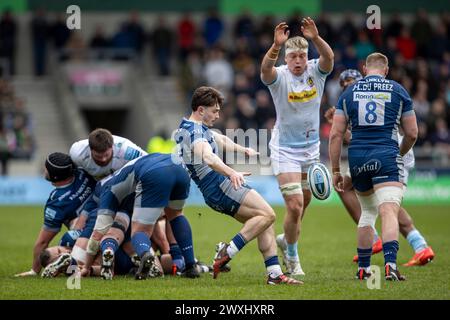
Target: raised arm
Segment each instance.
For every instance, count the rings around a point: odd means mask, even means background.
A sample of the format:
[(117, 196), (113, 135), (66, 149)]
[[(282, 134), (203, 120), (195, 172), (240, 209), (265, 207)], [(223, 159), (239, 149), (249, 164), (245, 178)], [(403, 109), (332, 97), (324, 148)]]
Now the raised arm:
[(286, 22), (282, 22), (276, 26), (274, 33), (274, 42), (271, 47), (265, 55), (261, 64), (261, 78), (264, 83), (269, 84), (276, 80), (277, 75), (275, 67), (275, 64), (278, 58), (279, 53), (283, 45), (287, 40), (289, 36), (288, 24)]
[(305, 38), (312, 41), (320, 56), (319, 59), (319, 67), (321, 71), (328, 73), (333, 70), (334, 60), (334, 54), (331, 48), (324, 39), (320, 37), (319, 33), (314, 21), (309, 17), (302, 19), (302, 25), (301, 30)]

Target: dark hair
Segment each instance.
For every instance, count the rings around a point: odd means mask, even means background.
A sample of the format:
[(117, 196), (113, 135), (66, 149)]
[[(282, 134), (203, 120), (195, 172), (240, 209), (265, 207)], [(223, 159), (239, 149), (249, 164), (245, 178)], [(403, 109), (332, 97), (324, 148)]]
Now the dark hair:
[(40, 253), (39, 258), (39, 259), (41, 266), (45, 268), (50, 262), (50, 252), (46, 249), (45, 249)]
[(210, 87), (203, 86), (196, 89), (192, 97), (191, 106), (193, 111), (197, 111), (199, 106), (210, 107), (219, 104), (219, 106), (222, 106), (224, 100), (223, 96), (217, 89)]
[(65, 180), (70, 177), (74, 175), (75, 166), (71, 159), (69, 155), (64, 153), (59, 152), (55, 152), (48, 155), (45, 162), (45, 166), (47, 170), (48, 174), (48, 180), (52, 182), (57, 182)]
[(89, 134), (88, 140), (90, 149), (99, 152), (104, 152), (106, 151), (113, 146), (113, 137), (110, 131), (106, 129), (101, 128), (97, 128)]

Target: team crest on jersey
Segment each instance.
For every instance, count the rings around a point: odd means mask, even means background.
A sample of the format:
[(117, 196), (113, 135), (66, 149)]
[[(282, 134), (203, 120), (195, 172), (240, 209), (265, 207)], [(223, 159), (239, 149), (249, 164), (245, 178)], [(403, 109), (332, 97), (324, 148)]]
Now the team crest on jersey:
[(307, 84), (312, 88), (314, 86), (314, 82), (311, 76), (309, 76), (307, 80)]
[(317, 90), (314, 86), (311, 90), (306, 90), (299, 92), (289, 92), (288, 95), (288, 102), (307, 102), (317, 97)]

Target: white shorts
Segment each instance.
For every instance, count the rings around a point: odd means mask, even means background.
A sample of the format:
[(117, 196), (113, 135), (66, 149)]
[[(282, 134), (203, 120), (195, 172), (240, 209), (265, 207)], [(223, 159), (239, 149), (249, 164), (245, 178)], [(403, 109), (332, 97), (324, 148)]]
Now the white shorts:
[(279, 175), (281, 173), (288, 173), (292, 172), (297, 173), (307, 172), (310, 166), (314, 163), (319, 162), (320, 158), (320, 142), (319, 142), (311, 146), (304, 148), (299, 148), (281, 147), (273, 144), (269, 144), (271, 152), (271, 164), (273, 172), (275, 176)]

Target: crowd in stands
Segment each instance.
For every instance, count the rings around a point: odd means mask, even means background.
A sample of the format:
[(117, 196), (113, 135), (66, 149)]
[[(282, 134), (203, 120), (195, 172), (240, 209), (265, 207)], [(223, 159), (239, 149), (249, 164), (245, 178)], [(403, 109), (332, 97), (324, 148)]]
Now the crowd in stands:
[(25, 101), (15, 95), (13, 87), (7, 80), (0, 78), (0, 155), (1, 175), (8, 175), (8, 163), (10, 159), (29, 159), (32, 157), (35, 145), (31, 125), (31, 120), (29, 114), (25, 108)]
[[(279, 19), (272, 16), (255, 17), (248, 12), (241, 12), (231, 24), (222, 17), (218, 11), (212, 9), (205, 14), (203, 21), (198, 22), (188, 13), (182, 14), (177, 22), (171, 24), (160, 14), (151, 29), (145, 28), (137, 12), (132, 12), (127, 20), (122, 23), (115, 34), (106, 35), (100, 23), (88, 41), (82, 39), (79, 32), (71, 32), (67, 29), (62, 15), (51, 21), (43, 10), (38, 10), (34, 13), (31, 24), (35, 69), (35, 75), (45, 74), (45, 57), (49, 45), (58, 50), (71, 49), (122, 49), (141, 57), (146, 45), (151, 49), (160, 75), (174, 75), (178, 77), (188, 105), (190, 94), (200, 85), (214, 86), (224, 92), (226, 100), (217, 127), (222, 130), (226, 128), (272, 128), (275, 122), (275, 112), (270, 93), (260, 79), (259, 67), (264, 55), (273, 42), (273, 30)], [(401, 83), (411, 95), (419, 122), (419, 139), (416, 145), (430, 150), (438, 150), (450, 156), (450, 14), (446, 12), (440, 13), (438, 18), (432, 21), (425, 10), (419, 9), (411, 22), (406, 22), (401, 14), (393, 14), (387, 22), (383, 20), (382, 29), (368, 30), (364, 22), (357, 25), (355, 15), (347, 14), (340, 23), (332, 24), (329, 14), (323, 13), (314, 19), (321, 35), (330, 45), (335, 53), (335, 68), (328, 77), (321, 107), (323, 114), (327, 108), (336, 104), (340, 92), (339, 73), (348, 68), (361, 70), (365, 57), (372, 52), (379, 51), (388, 56), (390, 63), (390, 71), (388, 77)], [(15, 32), (14, 20), (9, 13), (4, 13), (0, 22), (0, 57), (6, 57), (15, 50)], [(290, 36), (301, 35), (300, 22), (303, 16), (299, 10), (286, 19), (290, 27)], [(323, 141), (328, 141), (330, 126), (324, 119), (321, 130)], [(314, 46), (310, 43), (309, 58), (317, 58)], [(278, 64), (285, 63), (281, 54)], [(127, 55), (120, 56), (116, 59), (127, 59)]]

